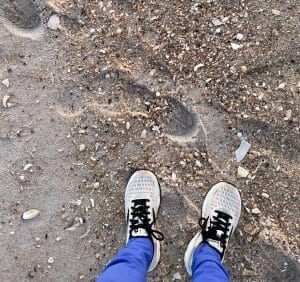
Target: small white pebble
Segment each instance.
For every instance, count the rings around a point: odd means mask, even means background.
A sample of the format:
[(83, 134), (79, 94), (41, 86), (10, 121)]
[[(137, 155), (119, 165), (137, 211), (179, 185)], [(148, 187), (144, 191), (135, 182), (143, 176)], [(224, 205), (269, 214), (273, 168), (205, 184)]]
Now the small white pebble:
[(242, 40), (244, 36), (242, 35), (244, 34), (239, 33), (236, 35), (236, 39), (240, 41), (241, 40)]
[(100, 184), (99, 182), (95, 182), (93, 185), (93, 186), (95, 189), (99, 188)]
[(280, 83), (278, 86), (278, 89), (284, 89), (286, 85), (286, 83), (282, 82), (284, 83)]
[(248, 69), (247, 67), (243, 65), (242, 67), (241, 65), (241, 71), (244, 73), (246, 73)]
[(290, 110), (289, 109), (286, 113), (285, 117), (284, 118), (285, 121), (290, 120), (292, 115), (292, 111)]
[(249, 174), (249, 171), (246, 169), (240, 166), (238, 168), (238, 173), (237, 171), (238, 177), (242, 178), (246, 178)]
[(233, 43), (229, 43), (231, 44), (231, 48), (234, 50), (237, 50), (242, 47), (238, 44), (231, 42)]
[(194, 68), (194, 71), (196, 72), (199, 70), (197, 69), (201, 69), (199, 68), (206, 66), (202, 63), (197, 64)]
[(58, 16), (56, 15), (52, 15), (49, 19), (47, 25), (48, 28), (52, 30), (56, 30), (60, 28), (60, 20)]
[(31, 168), (32, 168), (33, 165), (31, 164), (26, 164), (23, 169), (25, 170), (23, 171), (26, 171)]
[(7, 108), (11, 107), (11, 103), (8, 103), (8, 100), (12, 97), (8, 95), (4, 95), (2, 102), (4, 108)]
[(4, 79), (2, 82), (2, 84), (8, 88), (10, 86), (10, 82), (9, 79)]
[(269, 198), (269, 194), (268, 194), (264, 192), (260, 195), (265, 198)]
[(282, 13), (278, 10), (274, 9), (272, 9), (272, 14), (276, 16), (280, 16), (281, 14)]
[(48, 263), (51, 264), (55, 263), (54, 262), (54, 258), (53, 257), (49, 257), (48, 259)]
[(261, 212), (259, 208), (254, 208), (250, 211), (254, 214), (261, 214)]
[(94, 198), (93, 200), (91, 197), (90, 201), (91, 203), (91, 207), (94, 208), (95, 206)]
[(29, 220), (34, 218), (40, 214), (39, 210), (35, 209), (30, 209), (26, 211), (25, 211), (22, 216), (23, 219), (25, 220)]
[(215, 18), (211, 20), (213, 21), (212, 22), (214, 26), (219, 26), (223, 24), (223, 23), (220, 19), (216, 18)]
[(144, 129), (141, 134), (141, 138), (144, 139), (145, 139), (147, 134), (147, 130), (145, 129)]
[(84, 151), (86, 148), (85, 144), (80, 144), (79, 149), (79, 151)]
[(171, 177), (172, 181), (176, 181), (177, 179), (176, 173), (172, 172), (172, 173)]

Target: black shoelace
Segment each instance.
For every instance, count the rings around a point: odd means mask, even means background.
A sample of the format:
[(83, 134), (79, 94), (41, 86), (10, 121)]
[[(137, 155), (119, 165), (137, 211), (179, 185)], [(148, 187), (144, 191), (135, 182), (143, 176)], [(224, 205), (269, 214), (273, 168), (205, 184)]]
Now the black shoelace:
[(201, 218), (199, 221), (199, 224), (202, 230), (203, 241), (205, 241), (208, 239), (217, 240), (215, 241), (220, 241), (222, 249), (221, 257), (222, 256), (223, 257), (226, 247), (226, 241), (229, 236), (229, 228), (231, 224), (229, 220), (233, 218), (229, 215), (223, 212), (216, 210), (217, 215), (213, 217), (211, 221), (210, 219), (210, 223), (208, 227), (207, 225), (209, 217), (205, 218)]
[(150, 206), (147, 205), (148, 199), (139, 199), (137, 200), (133, 200), (132, 203), (134, 204), (132, 208), (131, 206), (131, 211), (132, 219), (130, 219), (130, 238), (132, 238), (132, 231), (136, 231), (140, 228), (145, 229), (149, 237), (152, 239), (152, 237), (160, 241), (164, 239), (164, 235), (159, 231), (152, 229), (152, 227), (154, 224), (156, 220), (154, 211), (152, 211), (153, 213), (153, 220), (151, 223), (149, 217), (150, 213), (149, 208), (150, 210)]

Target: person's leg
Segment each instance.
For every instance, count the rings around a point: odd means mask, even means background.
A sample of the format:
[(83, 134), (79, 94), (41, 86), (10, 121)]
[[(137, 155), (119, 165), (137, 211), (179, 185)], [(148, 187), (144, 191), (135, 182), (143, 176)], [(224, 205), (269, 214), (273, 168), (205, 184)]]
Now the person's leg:
[(238, 189), (228, 183), (220, 182), (212, 187), (204, 199), (202, 210), (202, 216), (199, 221), (200, 230), (190, 242), (187, 248), (184, 259), (187, 272), (192, 276), (192, 282), (209, 281), (218, 282), (229, 281), (230, 277), (228, 272), (222, 264), (222, 261), (231, 236), (237, 226), (241, 211), (241, 199)]
[[(116, 281), (130, 282), (134, 281), (138, 282), (142, 282), (146, 281), (146, 277), (147, 271), (149, 267), (153, 257), (153, 244), (149, 238), (134, 238), (129, 240), (127, 244), (117, 255), (106, 267), (103, 271), (101, 275), (96, 280), (96, 282), (118, 282)], [(122, 278), (120, 281), (120, 276)]]
[(221, 261), (221, 255), (216, 250), (205, 243), (204, 243), (199, 246), (195, 250), (193, 259), (192, 268), (192, 281), (195, 282), (207, 281), (208, 282), (212, 281), (215, 282), (226, 282), (230, 281), (230, 277), (228, 271), (223, 265)]
[(160, 203), (160, 187), (157, 179), (155, 175), (149, 171), (141, 170), (134, 173), (129, 180), (125, 192), (125, 211), (127, 226), (126, 247), (121, 250), (118, 254), (107, 266), (96, 280), (103, 282), (142, 282), (146, 281), (146, 274), (154, 269), (159, 261), (160, 255), (160, 241), (163, 240), (163, 234), (154, 229)]

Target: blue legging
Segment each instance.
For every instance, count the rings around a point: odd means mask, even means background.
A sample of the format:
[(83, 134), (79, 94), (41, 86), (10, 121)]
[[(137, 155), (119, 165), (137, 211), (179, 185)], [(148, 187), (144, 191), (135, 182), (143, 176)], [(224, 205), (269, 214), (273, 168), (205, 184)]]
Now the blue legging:
[[(127, 244), (106, 267), (101, 274), (97, 277), (96, 282), (146, 282), (147, 270), (152, 260), (153, 252), (153, 246), (151, 241), (147, 238), (134, 238), (129, 240)], [(224, 282), (230, 281), (230, 277), (228, 271), (222, 264), (220, 254), (208, 245), (204, 243), (195, 250), (192, 266), (192, 282)]]

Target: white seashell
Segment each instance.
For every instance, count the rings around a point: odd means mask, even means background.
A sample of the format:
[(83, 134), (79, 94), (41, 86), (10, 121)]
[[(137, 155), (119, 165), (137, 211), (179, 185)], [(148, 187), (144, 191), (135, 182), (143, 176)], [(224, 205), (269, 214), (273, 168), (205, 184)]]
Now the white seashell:
[(12, 104), (8, 103), (8, 101), (10, 98), (10, 96), (8, 95), (4, 95), (3, 99), (2, 103), (3, 101), (3, 107), (8, 108), (6, 107), (10, 107), (10, 105)]
[(47, 22), (47, 27), (52, 30), (56, 30), (60, 28), (60, 20), (58, 16), (56, 15), (52, 15), (49, 19), (48, 24)]
[(238, 168), (238, 177), (242, 178), (246, 178), (249, 174), (249, 171), (246, 169), (240, 166)]
[(26, 171), (32, 167), (32, 164), (26, 164), (24, 167), (24, 171)]
[(33, 219), (34, 218), (39, 215), (40, 212), (36, 209), (31, 209), (23, 213), (23, 214), (22, 218), (25, 220)]
[(10, 82), (9, 79), (4, 79), (2, 82), (2, 84), (8, 88), (10, 86)]
[(254, 214), (261, 214), (261, 210), (258, 208), (253, 208), (251, 212)]
[(244, 140), (242, 140), (240, 145), (238, 149), (236, 150), (235, 154), (237, 162), (239, 162), (244, 159), (244, 158), (248, 152), (251, 146), (249, 143)]

